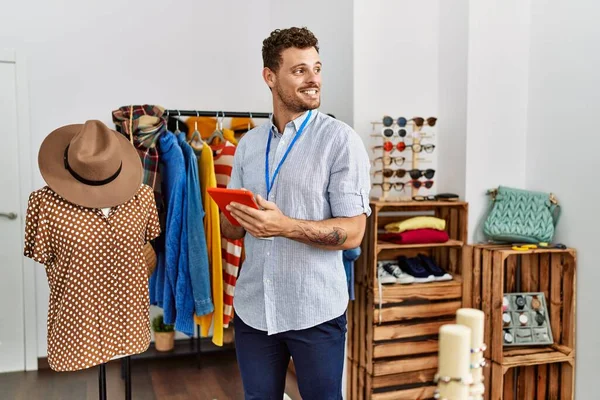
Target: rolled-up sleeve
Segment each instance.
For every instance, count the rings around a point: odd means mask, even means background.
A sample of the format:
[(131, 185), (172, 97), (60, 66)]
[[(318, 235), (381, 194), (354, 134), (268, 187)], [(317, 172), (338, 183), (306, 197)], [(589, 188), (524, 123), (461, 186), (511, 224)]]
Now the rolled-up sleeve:
[(364, 145), (357, 133), (348, 128), (348, 132), (344, 135), (340, 135), (340, 139), (336, 145), (337, 153), (332, 167), (328, 189), (329, 198), (332, 215), (334, 217), (354, 217), (362, 214), (371, 215), (371, 210), (369, 204), (370, 182), (369, 173), (370, 165), (368, 155)]

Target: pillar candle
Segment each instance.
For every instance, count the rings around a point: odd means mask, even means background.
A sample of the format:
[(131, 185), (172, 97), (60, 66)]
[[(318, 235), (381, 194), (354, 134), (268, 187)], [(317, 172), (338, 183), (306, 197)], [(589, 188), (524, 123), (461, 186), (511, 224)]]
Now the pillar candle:
[[(467, 308), (457, 310), (456, 324), (463, 325), (471, 329), (471, 338), (470, 349), (480, 349), (484, 343), (483, 341), (484, 325), (484, 312), (480, 310)], [(483, 380), (482, 368), (471, 368), (472, 382), (473, 382), (470, 389), (470, 394), (473, 400), (483, 399), (483, 395), (485, 390)], [(483, 360), (483, 352), (475, 352), (471, 354), (471, 366), (478, 366)]]
[[(471, 336), (470, 329), (464, 325), (452, 324), (448, 324), (441, 327), (439, 333), (439, 346), (438, 375), (439, 379), (437, 385), (438, 392), (441, 398), (451, 400), (467, 400), (469, 396), (469, 385), (456, 381), (459, 379), (470, 380), (470, 350)], [(453, 380), (449, 382), (444, 382), (443, 379), (448, 377)]]

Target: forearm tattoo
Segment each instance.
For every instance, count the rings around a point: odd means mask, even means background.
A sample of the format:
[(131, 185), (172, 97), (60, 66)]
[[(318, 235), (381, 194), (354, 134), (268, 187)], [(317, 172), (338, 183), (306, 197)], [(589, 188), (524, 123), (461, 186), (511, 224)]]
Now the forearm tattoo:
[(299, 224), (299, 227), (302, 231), (305, 237), (311, 242), (319, 245), (328, 246), (338, 246), (344, 244), (347, 238), (347, 235), (346, 231), (339, 227), (325, 228), (318, 229), (314, 228), (308, 224)]

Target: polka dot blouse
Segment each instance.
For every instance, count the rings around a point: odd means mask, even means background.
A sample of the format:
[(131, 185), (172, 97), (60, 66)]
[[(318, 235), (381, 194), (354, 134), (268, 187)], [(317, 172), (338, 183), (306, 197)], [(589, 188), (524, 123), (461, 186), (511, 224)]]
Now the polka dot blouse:
[(48, 363), (54, 371), (73, 371), (88, 368), (108, 361), (115, 356), (136, 354), (146, 351), (150, 342), (148, 272), (142, 252), (143, 244), (161, 234), (153, 192), (150, 187), (143, 184), (134, 197), (120, 206), (111, 208), (107, 218), (101, 210), (78, 206), (66, 201), (47, 186), (30, 194), (26, 219), (24, 255), (44, 264), (50, 289), (49, 308), (47, 323), (48, 337)]

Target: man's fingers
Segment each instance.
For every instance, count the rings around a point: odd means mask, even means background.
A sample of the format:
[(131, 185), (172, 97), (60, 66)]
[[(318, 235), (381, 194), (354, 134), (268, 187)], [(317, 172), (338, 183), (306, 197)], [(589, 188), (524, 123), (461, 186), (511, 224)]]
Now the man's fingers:
[[(234, 208), (230, 212), (231, 215), (238, 220), (238, 222), (242, 223), (242, 222), (248, 225), (253, 226), (255, 221), (255, 219), (250, 216), (242, 211), (238, 210)], [(244, 228), (246, 228), (245, 225)]]
[(245, 214), (252, 216), (253, 218), (260, 219), (261, 217), (261, 211), (236, 202), (232, 202), (229, 206), (229, 211), (236, 210)]

